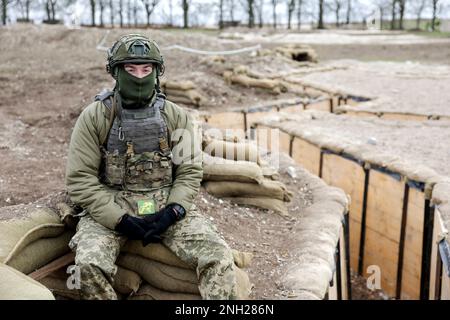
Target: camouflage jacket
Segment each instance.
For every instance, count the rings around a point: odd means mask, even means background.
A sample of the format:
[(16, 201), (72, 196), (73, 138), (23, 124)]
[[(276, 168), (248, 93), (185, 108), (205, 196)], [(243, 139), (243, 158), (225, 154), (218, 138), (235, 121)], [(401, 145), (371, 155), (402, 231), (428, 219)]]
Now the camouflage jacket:
[[(99, 177), (99, 172), (102, 160), (101, 145), (106, 139), (110, 125), (110, 110), (100, 101), (96, 101), (85, 108), (78, 119), (73, 130), (69, 147), (66, 171), (66, 185), (70, 198), (74, 203), (87, 210), (94, 219), (107, 228), (114, 229), (121, 216), (126, 213), (115, 201), (115, 194), (119, 191), (110, 188), (100, 182)], [(173, 184), (166, 204), (177, 203), (183, 206), (188, 214), (193, 201), (198, 192), (203, 174), (201, 159), (201, 151), (199, 143), (194, 143), (194, 137), (191, 144), (191, 154), (180, 160), (175, 165)], [(162, 115), (167, 125), (170, 138), (174, 129), (185, 129), (193, 138), (195, 133), (194, 126), (187, 112), (172, 102), (166, 100)], [(175, 155), (177, 144), (182, 142), (183, 138), (170, 141), (170, 146)]]

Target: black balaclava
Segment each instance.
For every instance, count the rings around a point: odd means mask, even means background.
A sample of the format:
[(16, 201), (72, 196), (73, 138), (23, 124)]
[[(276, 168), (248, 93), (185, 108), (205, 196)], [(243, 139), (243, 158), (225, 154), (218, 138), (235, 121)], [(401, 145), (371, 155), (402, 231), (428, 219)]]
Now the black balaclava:
[(138, 78), (134, 76), (125, 70), (123, 65), (118, 68), (118, 73), (117, 82), (116, 86), (120, 94), (122, 102), (122, 106), (125, 108), (139, 108), (144, 106), (150, 102), (155, 92), (156, 78), (156, 68), (153, 68), (152, 73), (142, 78)]

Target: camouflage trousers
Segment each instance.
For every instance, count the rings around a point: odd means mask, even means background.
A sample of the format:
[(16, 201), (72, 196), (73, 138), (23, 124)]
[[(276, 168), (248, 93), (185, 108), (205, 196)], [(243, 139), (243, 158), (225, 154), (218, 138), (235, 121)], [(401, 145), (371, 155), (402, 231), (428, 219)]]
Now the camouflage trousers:
[[(183, 220), (177, 222), (173, 225), (163, 234), (164, 238), (163, 243), (182, 260), (195, 269), (199, 280), (199, 290), (203, 299), (236, 299), (236, 280), (234, 270), (234, 261), (230, 248), (210, 220), (203, 215), (194, 207)], [(120, 253), (120, 249), (126, 241), (125, 237), (114, 231), (103, 226), (94, 220), (89, 214), (80, 219), (76, 233), (69, 243), (70, 248), (76, 252), (75, 263), (80, 269), (81, 299), (118, 299), (112, 285), (117, 269), (115, 262)]]

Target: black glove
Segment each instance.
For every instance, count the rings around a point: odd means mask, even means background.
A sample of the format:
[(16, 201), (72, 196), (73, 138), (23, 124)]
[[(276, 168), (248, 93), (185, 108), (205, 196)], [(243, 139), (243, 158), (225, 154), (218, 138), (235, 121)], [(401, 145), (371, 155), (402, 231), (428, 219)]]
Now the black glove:
[(174, 224), (177, 220), (181, 220), (185, 215), (185, 209), (181, 206), (177, 204), (173, 203), (168, 205), (164, 208), (155, 214), (144, 219), (148, 224), (148, 228), (143, 240), (144, 247), (150, 243), (156, 243), (162, 240), (161, 234), (165, 232), (170, 226)]
[(115, 228), (115, 230), (121, 233), (126, 236), (131, 240), (143, 240), (147, 231), (146, 229), (146, 225), (145, 221), (141, 218), (134, 217), (127, 214), (124, 214), (121, 219)]

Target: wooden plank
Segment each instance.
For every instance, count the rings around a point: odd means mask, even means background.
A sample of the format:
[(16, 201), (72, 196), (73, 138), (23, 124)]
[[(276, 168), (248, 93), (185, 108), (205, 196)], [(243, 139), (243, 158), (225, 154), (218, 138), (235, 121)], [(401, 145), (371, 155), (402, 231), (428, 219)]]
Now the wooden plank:
[(330, 100), (328, 99), (325, 100), (309, 104), (306, 104), (305, 107), (306, 110), (316, 110), (330, 112)]
[(303, 105), (300, 104), (300, 105), (291, 106), (283, 108), (280, 110), (281, 112), (294, 113), (298, 113), (303, 111), (304, 110)]
[(277, 111), (276, 107), (266, 111), (256, 112), (247, 113), (246, 115), (247, 121), (247, 128), (249, 128), (257, 121), (259, 121), (269, 115), (273, 115), (274, 112), (278, 112)]
[(371, 177), (368, 189), (367, 215), (366, 222), (366, 239), (364, 261), (365, 268), (370, 265), (378, 265), (381, 269), (382, 288), (391, 296), (395, 296), (396, 290), (399, 244), (404, 191), (404, 183), (385, 173), (374, 170), (370, 170)]
[(428, 115), (412, 114), (392, 113), (388, 112), (384, 112), (381, 116), (382, 119), (393, 120), (412, 121), (424, 121), (428, 120)]
[(75, 253), (72, 252), (54, 260), (48, 264), (37, 270), (27, 275), (35, 280), (39, 280), (46, 277), (46, 276), (59, 269), (74, 262), (75, 257)]
[(365, 117), (378, 117), (377, 113), (372, 112), (358, 111), (346, 111), (345, 114), (350, 116)]
[(279, 151), (280, 145), (280, 135), (281, 131), (277, 128), (271, 128), (266, 126), (258, 125), (256, 131), (257, 145), (262, 148), (268, 150)]
[(370, 181), (368, 189), (367, 217), (366, 224), (369, 227), (395, 242), (399, 242), (403, 203), (404, 189), (404, 183), (385, 173), (374, 170), (370, 170)]
[(395, 242), (370, 228), (366, 227), (366, 236), (363, 275), (365, 274), (369, 266), (376, 266), (380, 268), (381, 274), (381, 287), (391, 297), (395, 296), (396, 290), (398, 255), (398, 242)]
[(361, 226), (361, 222), (353, 219), (349, 219), (350, 227), (350, 265), (353, 270), (357, 271), (358, 269), (358, 260), (360, 244)]
[(279, 140), (279, 144), (280, 150), (278, 150), (284, 152), (287, 154), (289, 154), (290, 144), (291, 136), (287, 133), (283, 131), (280, 130)]
[(425, 198), (424, 193), (414, 188), (410, 188), (407, 211), (407, 220), (405, 234), (405, 236), (403, 270), (403, 278), (401, 292), (401, 299), (420, 299), (420, 293), (421, 266), (422, 256), (423, 229)]
[(296, 162), (300, 164), (306, 169), (312, 173), (318, 176), (320, 167), (320, 148), (296, 136), (293, 141), (293, 152), (292, 157)]
[(358, 267), (358, 260), (360, 239), (361, 227), (361, 218), (363, 202), (365, 173), (361, 165), (353, 161), (338, 155), (325, 153), (323, 156), (322, 179), (328, 184), (342, 189), (345, 193), (349, 195), (351, 200), (349, 208), (350, 220), (350, 245), (351, 267), (356, 271)]

